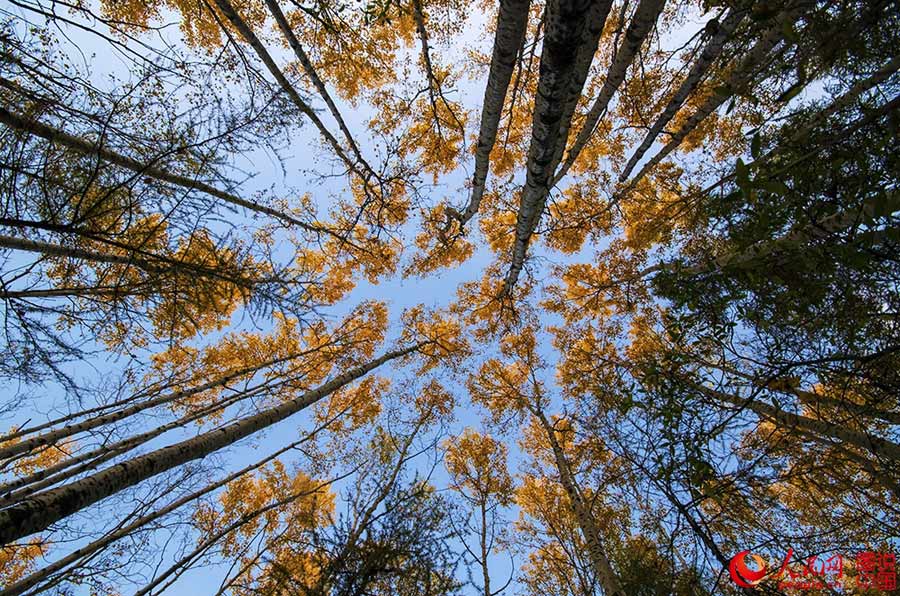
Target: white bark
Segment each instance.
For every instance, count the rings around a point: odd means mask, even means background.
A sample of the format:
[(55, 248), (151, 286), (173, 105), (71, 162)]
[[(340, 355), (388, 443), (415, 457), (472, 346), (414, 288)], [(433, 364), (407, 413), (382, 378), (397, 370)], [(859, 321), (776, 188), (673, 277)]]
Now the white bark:
[(868, 452), (877, 458), (900, 463), (900, 444), (868, 433), (852, 430), (843, 425), (835, 424), (792, 413), (756, 399), (747, 399), (701, 385), (693, 384), (696, 389), (711, 397), (738, 407), (749, 409), (759, 416), (772, 421), (782, 428), (813, 434), (842, 443), (848, 444)]
[(67, 485), (41, 493), (26, 501), (0, 511), (0, 544), (7, 544), (45, 529), (52, 524), (126, 488), (183, 464), (206, 456), (287, 418), (389, 361), (411, 353), (420, 348), (422, 343), (408, 348), (389, 352), (365, 365), (351, 370), (299, 397), (198, 436), (154, 451), (106, 469)]
[(791, 24), (797, 17), (797, 10), (785, 13), (780, 13), (774, 20), (773, 24), (737, 65), (724, 86), (718, 87), (670, 139), (639, 171), (617, 196), (631, 191), (647, 173), (681, 145), (686, 137), (696, 129), (698, 125), (736, 93), (745, 92), (762, 65), (766, 63), (772, 50), (782, 41), (785, 27)]
[(475, 155), (475, 167), (472, 182), (472, 191), (468, 205), (458, 217), (462, 227), (478, 212), (485, 188), (489, 167), (490, 154), (496, 140), (501, 114), (517, 57), (524, 41), (527, 28), (530, 0), (501, 0), (499, 10), (489, 75), (484, 94), (478, 142)]
[(621, 46), (616, 52), (615, 59), (610, 67), (603, 85), (586, 118), (584, 123), (566, 157), (565, 163), (554, 177), (554, 183), (558, 182), (565, 174), (580, 154), (606, 110), (613, 96), (624, 80), (628, 69), (647, 36), (654, 27), (665, 4), (665, 0), (640, 0)]
[(737, 26), (745, 16), (745, 12), (731, 10), (719, 25), (717, 30), (707, 43), (676, 92), (667, 104), (664, 110), (657, 118), (640, 145), (632, 155), (619, 177), (619, 182), (626, 180), (638, 162), (671, 120), (687, 98), (697, 87), (706, 75), (710, 67), (719, 56), (725, 44)]
[(359, 168), (363, 165), (350, 158), (335, 137), (327, 128), (312, 108), (300, 95), (281, 70), (257, 36), (228, 0), (214, 0), (215, 4), (225, 17), (253, 49), (284, 92), (303, 114), (312, 121), (322, 136), (345, 165), (365, 182), (376, 176), (373, 171)]
[(569, 126), (562, 121), (573, 86), (582, 87), (584, 82), (576, 83), (573, 79), (577, 71), (580, 46), (584, 39), (588, 16), (596, 4), (604, 1), (550, 0), (545, 12), (545, 30), (537, 92), (533, 117), (531, 142), (527, 160), (525, 185), (522, 189), (510, 266), (505, 281), (503, 293), (508, 294), (515, 284), (523, 266), (527, 249), (544, 207), (549, 190), (549, 181), (555, 167), (554, 159), (560, 145), (564, 146), (566, 139), (561, 137), (561, 132)]
[(567, 494), (572, 505), (575, 515), (588, 549), (588, 553), (599, 583), (603, 590), (604, 596), (626, 596), (604, 550), (600, 532), (589, 506), (584, 500), (573, 476), (567, 459), (556, 437), (556, 432), (541, 410), (532, 408), (532, 413), (536, 416), (544, 429), (553, 452), (561, 483)]
[[(140, 402), (122, 409), (72, 424), (68, 424), (64, 427), (0, 448), (0, 459), (4, 459), (23, 453), (29, 452), (42, 446), (55, 444), (64, 439), (123, 419), (148, 409), (185, 399), (211, 389), (224, 386), (236, 379), (279, 364), (293, 360), (311, 352), (306, 350), (283, 357), (276, 358), (259, 364), (242, 368), (208, 382), (192, 388), (173, 392)], [(0, 441), (7, 441), (18, 435), (0, 437)]]

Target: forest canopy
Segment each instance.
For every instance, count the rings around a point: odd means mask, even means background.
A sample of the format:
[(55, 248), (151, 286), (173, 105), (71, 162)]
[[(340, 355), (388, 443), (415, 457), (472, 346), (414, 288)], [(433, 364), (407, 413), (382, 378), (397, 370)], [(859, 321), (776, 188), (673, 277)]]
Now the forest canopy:
[(900, 528), (900, 4), (886, 0), (356, 0), (1, 0), (0, 22), (0, 596), (194, 593), (253, 596), (574, 596), (889, 593)]

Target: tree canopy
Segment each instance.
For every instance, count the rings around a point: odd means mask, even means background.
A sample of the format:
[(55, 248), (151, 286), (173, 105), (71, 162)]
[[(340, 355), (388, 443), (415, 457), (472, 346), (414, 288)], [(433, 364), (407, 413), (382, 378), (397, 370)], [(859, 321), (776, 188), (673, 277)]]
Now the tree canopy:
[[(887, 581), (871, 582), (860, 554), (900, 552), (900, 4), (886, 0), (510, 0), (467, 2), (456, 0), (5, 0), (0, 11), (0, 386), (0, 595), (209, 593), (239, 596), (646, 596), (797, 592), (783, 578), (816, 576), (815, 558), (843, 554), (836, 585), (816, 584), (802, 593), (892, 593)], [(749, 589), (731, 578), (741, 553), (764, 553), (766, 574)]]

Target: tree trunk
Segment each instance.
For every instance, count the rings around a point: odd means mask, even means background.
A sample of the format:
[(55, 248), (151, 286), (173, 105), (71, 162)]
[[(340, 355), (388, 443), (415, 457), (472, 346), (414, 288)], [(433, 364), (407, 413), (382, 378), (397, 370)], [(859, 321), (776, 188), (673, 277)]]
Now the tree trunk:
[(334, 136), (327, 128), (309, 104), (306, 103), (278, 66), (256, 35), (239, 14), (228, 0), (214, 0), (215, 4), (226, 18), (252, 48), (286, 94), (302, 113), (311, 120), (325, 140), (331, 146), (335, 153), (347, 167), (364, 181), (370, 180), (375, 175), (372, 171), (360, 170), (360, 164), (349, 157)]
[(472, 191), (468, 205), (459, 217), (460, 225), (464, 226), (478, 212), (485, 188), (489, 167), (490, 153), (495, 143), (502, 111), (517, 57), (525, 39), (527, 28), (530, 0), (501, 0), (498, 17), (489, 74), (484, 94), (478, 142), (475, 155), (475, 167), (472, 182)]
[(277, 0), (265, 0), (267, 6), (283, 35), (289, 44), (307, 76), (319, 93), (338, 125), (357, 161), (368, 175), (372, 173), (372, 169), (363, 156), (358, 146), (334, 101), (293, 31), (280, 8)]
[(597, 576), (598, 581), (603, 590), (605, 596), (625, 596), (625, 592), (621, 589), (619, 580), (612, 568), (603, 548), (599, 530), (588, 506), (584, 501), (570, 468), (564, 453), (556, 438), (555, 431), (541, 410), (535, 409), (531, 412), (536, 416), (546, 433), (553, 452), (561, 482), (572, 504), (573, 510), (587, 545), (588, 553)]
[(641, 0), (630, 23), (621, 47), (617, 50), (614, 61), (611, 65), (599, 94), (594, 102), (576, 139), (569, 151), (564, 165), (554, 177), (554, 184), (561, 179), (575, 161), (592, 134), (602, 116), (606, 111), (613, 96), (624, 80), (628, 69), (646, 38), (655, 25), (664, 6), (666, 0)]
[(694, 388), (711, 397), (742, 408), (746, 407), (758, 415), (774, 422), (783, 428), (810, 433), (842, 443), (846, 443), (869, 452), (876, 457), (900, 463), (900, 445), (889, 440), (871, 436), (866, 433), (849, 429), (844, 426), (830, 423), (785, 411), (775, 406), (753, 399), (747, 399), (700, 385), (691, 383)]
[(206, 456), (287, 418), (389, 361), (409, 354), (420, 348), (422, 343), (408, 348), (389, 352), (363, 366), (358, 367), (297, 398), (201, 435), (129, 460), (62, 487), (47, 491), (14, 506), (0, 511), (0, 544), (6, 544), (45, 529), (52, 524), (126, 488), (180, 465)]
[[(532, 136), (527, 160), (525, 185), (522, 189), (510, 266), (505, 281), (503, 293), (508, 294), (515, 284), (523, 266), (528, 246), (543, 211), (549, 189), (549, 182), (555, 166), (553, 162), (560, 145), (566, 142), (560, 133), (569, 126), (562, 121), (572, 89), (577, 84), (573, 79), (577, 70), (580, 46), (584, 38), (587, 18), (595, 5), (606, 0), (550, 0), (545, 11), (546, 31), (543, 45), (532, 127)], [(583, 79), (577, 86), (583, 86)]]
[(646, 135), (641, 144), (636, 150), (619, 176), (620, 183), (626, 180), (638, 162), (671, 120), (687, 98), (697, 87), (706, 75), (710, 67), (720, 54), (725, 44), (737, 26), (745, 16), (745, 12), (732, 10), (719, 25), (718, 29), (708, 42), (697, 59), (692, 66), (688, 74)]
[(644, 176), (678, 147), (690, 133), (694, 131), (701, 122), (737, 93), (744, 92), (768, 57), (770, 52), (780, 43), (784, 35), (784, 28), (792, 23), (798, 15), (796, 10), (777, 15), (774, 23), (738, 64), (724, 86), (717, 87), (710, 97), (690, 116), (684, 124), (671, 138), (668, 143), (647, 162), (633, 179), (628, 183), (620, 194), (626, 193), (633, 189)]
[[(148, 409), (190, 397), (214, 388), (226, 385), (235, 379), (303, 356), (311, 352), (307, 350), (282, 357), (277, 358), (258, 364), (240, 369), (196, 387), (159, 396), (119, 410), (66, 426), (8, 446), (0, 448), (0, 459), (5, 459), (21, 453), (25, 453), (46, 445), (51, 445), (71, 436), (118, 421)], [(0, 436), (0, 441), (7, 441), (18, 435)]]

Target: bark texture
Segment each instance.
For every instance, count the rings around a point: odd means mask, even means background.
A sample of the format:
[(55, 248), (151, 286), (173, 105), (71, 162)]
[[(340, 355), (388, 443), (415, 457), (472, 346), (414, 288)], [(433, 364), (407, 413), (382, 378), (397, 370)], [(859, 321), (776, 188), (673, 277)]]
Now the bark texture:
[(25, 501), (0, 511), (0, 544), (7, 544), (45, 529), (54, 523), (126, 488), (178, 466), (204, 457), (289, 417), (387, 362), (411, 353), (420, 348), (420, 344), (405, 349), (389, 352), (363, 366), (355, 368), (297, 398), (184, 441), (154, 451), (103, 470), (65, 486), (41, 493)]
[(735, 68), (733, 74), (727, 79), (726, 84), (717, 88), (712, 94), (656, 154), (648, 161), (625, 187), (624, 192), (630, 191), (653, 168), (680, 146), (686, 137), (697, 128), (699, 124), (737, 93), (745, 92), (762, 66), (766, 62), (774, 48), (782, 41), (784, 34), (784, 27), (790, 25), (797, 16), (797, 10), (775, 16), (775, 21), (762, 37), (748, 52)]
[(460, 223), (463, 227), (478, 212), (485, 188), (489, 167), (490, 154), (496, 140), (500, 119), (508, 89), (518, 55), (524, 43), (527, 28), (530, 0), (501, 0), (500, 5), (489, 73), (484, 95), (478, 142), (475, 155), (475, 166), (472, 182), (472, 192), (467, 206), (458, 217)]
[(624, 80), (628, 69), (645, 40), (654, 27), (665, 4), (665, 0), (641, 0), (636, 9), (621, 46), (616, 52), (615, 59), (610, 67), (603, 85), (586, 118), (584, 123), (567, 155), (564, 165), (554, 177), (554, 183), (561, 179), (575, 161), (586, 144), (607, 108), (613, 96)]
[(588, 553), (599, 583), (603, 590), (604, 596), (626, 596), (604, 550), (598, 527), (588, 505), (581, 494), (564, 453), (556, 437), (556, 432), (541, 410), (534, 412), (546, 433), (553, 452), (556, 465), (562, 485), (570, 499), (578, 523), (588, 548)]
[(508, 294), (515, 284), (523, 266), (527, 249), (544, 207), (549, 189), (549, 183), (555, 166), (554, 159), (558, 153), (560, 145), (564, 146), (566, 139), (561, 137), (562, 131), (568, 129), (569, 124), (563, 120), (574, 87), (583, 88), (584, 80), (579, 83), (573, 80), (578, 71), (581, 45), (584, 40), (588, 16), (600, 1), (580, 0), (550, 0), (545, 13), (545, 31), (532, 126), (532, 136), (527, 160), (525, 185), (522, 189), (510, 266), (505, 281), (503, 293)]

